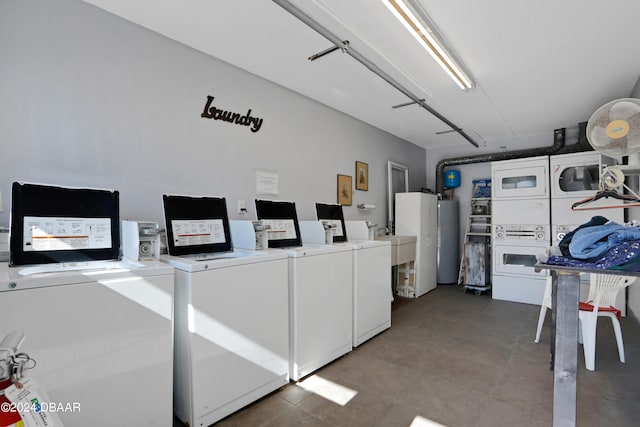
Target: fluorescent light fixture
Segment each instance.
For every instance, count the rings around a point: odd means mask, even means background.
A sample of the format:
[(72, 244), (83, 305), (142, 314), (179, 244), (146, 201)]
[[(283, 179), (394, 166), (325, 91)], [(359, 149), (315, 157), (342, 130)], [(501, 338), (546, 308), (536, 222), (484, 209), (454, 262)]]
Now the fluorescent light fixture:
[(446, 48), (442, 36), (437, 33), (434, 25), (429, 20), (424, 13), (420, 14), (404, 0), (381, 0), (388, 8), (392, 13), (403, 25), (429, 53), (459, 87), (464, 90), (469, 89), (474, 87), (474, 83), (463, 70), (462, 66), (451, 51)]

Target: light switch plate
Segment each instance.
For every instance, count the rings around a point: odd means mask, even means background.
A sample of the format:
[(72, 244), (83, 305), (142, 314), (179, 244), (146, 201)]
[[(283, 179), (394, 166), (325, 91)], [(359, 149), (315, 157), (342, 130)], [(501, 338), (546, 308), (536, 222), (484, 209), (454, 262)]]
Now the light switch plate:
[(237, 204), (238, 210), (238, 214), (246, 214), (247, 212), (245, 205), (245, 201), (243, 200), (238, 200)]

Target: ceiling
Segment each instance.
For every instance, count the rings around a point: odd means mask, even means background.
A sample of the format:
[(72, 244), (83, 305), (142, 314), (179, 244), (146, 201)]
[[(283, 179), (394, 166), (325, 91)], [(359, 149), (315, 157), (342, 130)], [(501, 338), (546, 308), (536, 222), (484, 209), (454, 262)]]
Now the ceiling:
[[(640, 39), (640, 2), (625, 0), (540, 0), (536, 1), (472, 0), (417, 0), (464, 63), (475, 81), (476, 87), (467, 91), (460, 90), (391, 14), (381, 0), (288, 0), (340, 40), (349, 40), (349, 46), (458, 127), (481, 146), (500, 140), (514, 141), (586, 121), (597, 108), (612, 99), (629, 97), (640, 74), (640, 57), (637, 44)], [(411, 100), (353, 58), (339, 50), (312, 62), (307, 57), (333, 46), (331, 42), (272, 1), (266, 0), (84, 0), (112, 13), (297, 92), (424, 148), (468, 146), (471, 154), (476, 149), (457, 132), (435, 134), (452, 128), (417, 105), (394, 109), (390, 107)]]

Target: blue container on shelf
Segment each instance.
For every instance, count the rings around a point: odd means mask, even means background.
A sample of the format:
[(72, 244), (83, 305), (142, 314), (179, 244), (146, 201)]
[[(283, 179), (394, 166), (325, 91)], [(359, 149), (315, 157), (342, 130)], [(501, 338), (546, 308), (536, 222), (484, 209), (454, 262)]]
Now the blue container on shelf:
[(444, 186), (447, 188), (455, 188), (460, 187), (461, 183), (461, 178), (460, 171), (456, 170), (449, 170), (444, 172)]

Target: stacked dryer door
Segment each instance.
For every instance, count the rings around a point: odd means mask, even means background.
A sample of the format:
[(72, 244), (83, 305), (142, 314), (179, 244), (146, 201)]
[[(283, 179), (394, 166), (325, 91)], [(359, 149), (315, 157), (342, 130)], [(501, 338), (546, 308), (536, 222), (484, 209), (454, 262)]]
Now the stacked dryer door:
[[(619, 223), (624, 222), (624, 209), (582, 210), (572, 210), (571, 206), (576, 202), (592, 196), (599, 190), (600, 175), (604, 166), (614, 165), (616, 161), (597, 152), (592, 151), (588, 152), (575, 153), (551, 156), (550, 161), (551, 191), (551, 242), (554, 246), (559, 244), (566, 234), (597, 215), (603, 216), (612, 221)], [(607, 205), (622, 204), (622, 201), (609, 198), (605, 198), (589, 204), (589, 208)], [(585, 300), (588, 294), (589, 278), (586, 274), (581, 281), (581, 300)], [(625, 292), (619, 292), (616, 307), (624, 311), (625, 305)]]
[(546, 272), (536, 273), (534, 268), (539, 256), (545, 255), (550, 243), (550, 209), (549, 158), (544, 156), (530, 158), (492, 162), (492, 234), (493, 238), (492, 255), (492, 294), (495, 299), (534, 304), (541, 304), (543, 298), (546, 276)]

